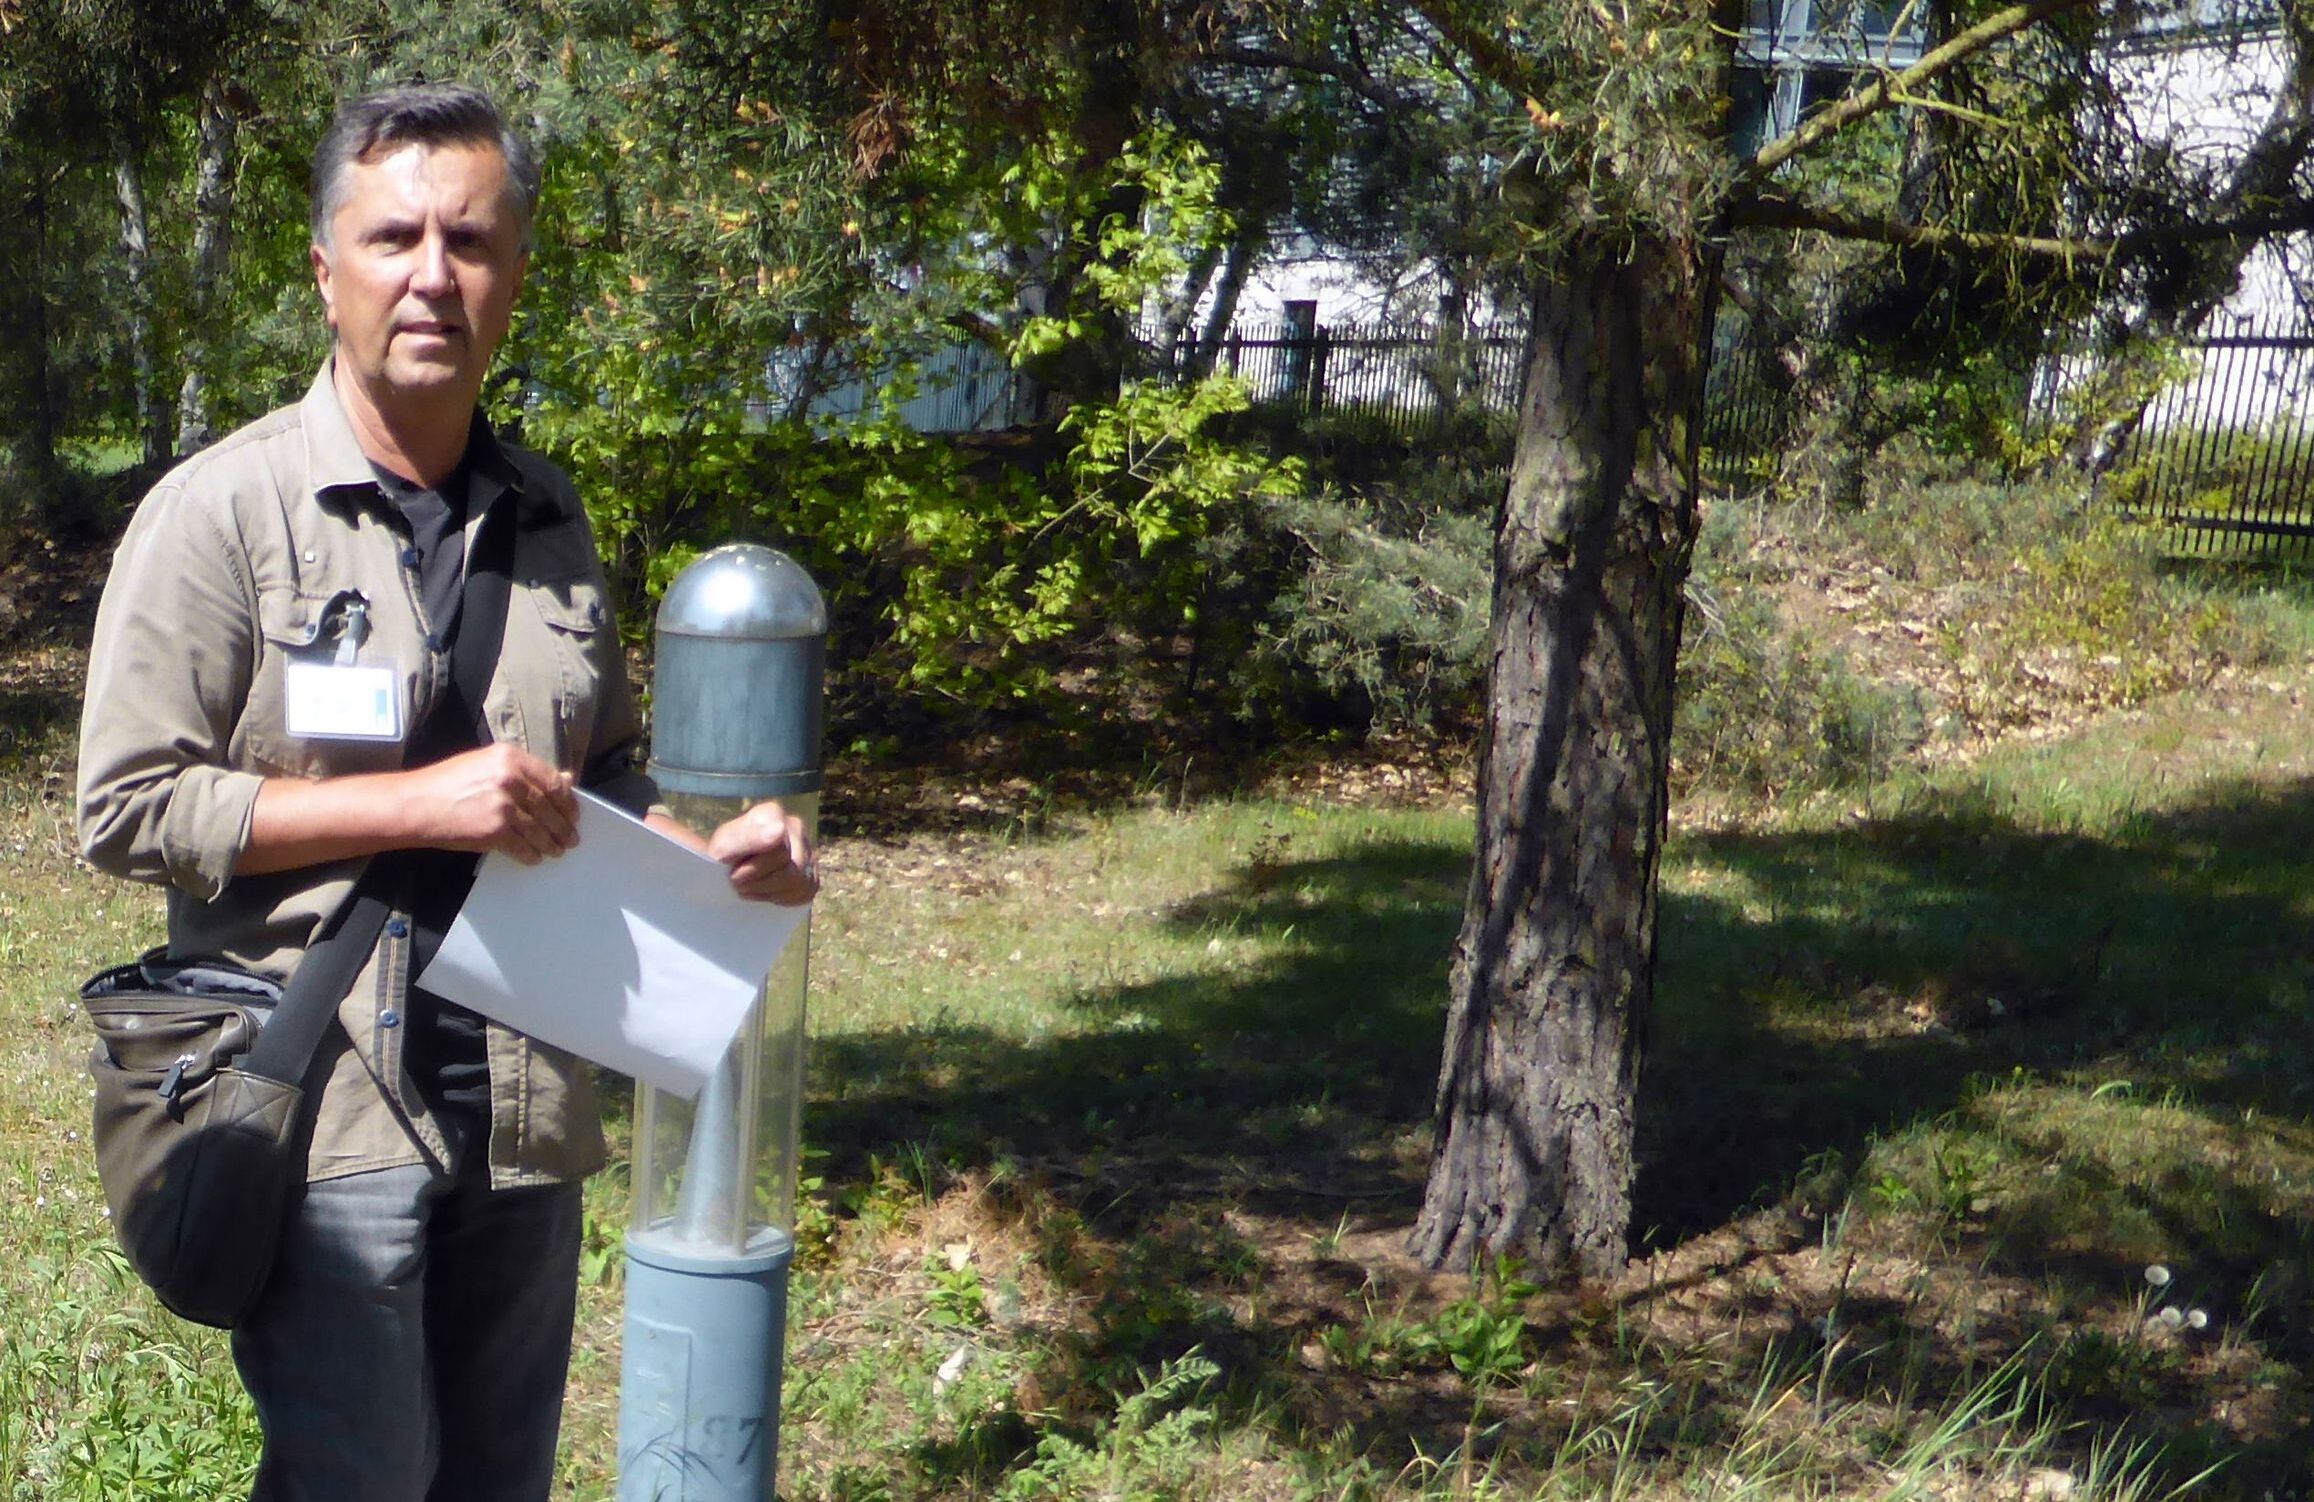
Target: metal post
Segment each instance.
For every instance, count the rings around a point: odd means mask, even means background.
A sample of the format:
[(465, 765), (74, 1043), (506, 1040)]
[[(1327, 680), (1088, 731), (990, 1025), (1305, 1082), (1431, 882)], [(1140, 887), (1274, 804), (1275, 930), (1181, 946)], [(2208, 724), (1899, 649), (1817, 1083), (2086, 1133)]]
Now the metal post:
[[(765, 1502), (774, 1497), (786, 1299), (799, 1145), (804, 1000), (808, 969), (808, 928), (783, 956), (735, 1043), (694, 1104), (649, 1088), (638, 1089), (619, 1428), (619, 1502)], [(652, 773), (676, 814), (703, 830), (768, 797), (817, 825), (826, 615), (818, 590), (803, 569), (772, 549), (738, 544), (713, 551), (686, 568), (667, 592), (657, 622)]]

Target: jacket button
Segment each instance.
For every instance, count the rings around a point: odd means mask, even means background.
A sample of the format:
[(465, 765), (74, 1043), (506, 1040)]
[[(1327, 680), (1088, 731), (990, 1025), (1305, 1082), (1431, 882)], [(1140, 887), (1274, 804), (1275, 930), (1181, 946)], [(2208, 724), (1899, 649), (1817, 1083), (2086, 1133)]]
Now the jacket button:
[(389, 1028), (398, 1026), (400, 1021), (398, 1011), (387, 1009), (380, 1012), (378, 1021), (380, 1026)]
[(409, 931), (407, 920), (396, 916), (388, 921), (385, 931), (390, 938), (400, 939), (406, 937)]

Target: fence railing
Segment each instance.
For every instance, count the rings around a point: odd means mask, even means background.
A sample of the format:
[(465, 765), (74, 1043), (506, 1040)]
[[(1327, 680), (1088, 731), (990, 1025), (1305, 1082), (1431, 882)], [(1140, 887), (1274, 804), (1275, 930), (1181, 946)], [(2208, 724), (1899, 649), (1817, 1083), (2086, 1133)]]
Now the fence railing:
[(2158, 394), (2124, 443), (2104, 481), (2105, 496), (2128, 513), (2165, 526), (2177, 551), (2194, 555), (2291, 556), (2314, 552), (2314, 337), (2300, 331), (2242, 328), (2186, 341), (2185, 352), (2196, 369)]
[(1787, 386), (1773, 352), (1751, 338), (1741, 317), (1723, 314), (1712, 338), (1705, 370), (1703, 405), (1699, 429), (1704, 484), (1716, 489), (1738, 489), (1765, 470), (1784, 445), (1788, 417)]
[[(1256, 407), (1310, 414), (1350, 414), (1399, 437), (1417, 437), (1430, 431), (1442, 415), (1471, 407), (1505, 413), (1515, 409), (1522, 377), (1523, 333), (1503, 326), (1481, 326), (1456, 337), (1428, 328), (1393, 325), (1312, 325), (1241, 325), (1211, 343), (1186, 339), (1167, 345), (1150, 329), (1140, 332), (1144, 371), (1161, 379), (1187, 379), (1219, 370), (1246, 383)], [(895, 390), (898, 376), (841, 368), (819, 385), (807, 350), (782, 350), (768, 362), (769, 394), (751, 410), (764, 423), (793, 408), (806, 382), (814, 382), (804, 409), (810, 419), (841, 423), (889, 407), (901, 421), (923, 433), (959, 433), (1000, 428), (1031, 419), (1039, 404), (1034, 383), (982, 343), (958, 340), (908, 368), (905, 386)]]
[(1503, 326), (1476, 327), (1458, 336), (1430, 328), (1390, 325), (1242, 325), (1210, 344), (1188, 339), (1168, 348), (1145, 336), (1155, 370), (1176, 378), (1217, 370), (1245, 382), (1256, 405), (1315, 413), (1358, 414), (1391, 431), (1413, 436), (1445, 414), (1466, 406), (1505, 413), (1515, 408), (1522, 378), (1523, 332)]
[[(2184, 341), (2190, 372), (2157, 394), (2124, 441), (2102, 483), (2102, 497), (2126, 515), (2164, 528), (2166, 547), (2179, 554), (2235, 556), (2314, 555), (2314, 336), (2300, 330), (2242, 326)], [(1713, 342), (1701, 429), (1705, 482), (1725, 489), (1755, 483), (1769, 466), (1789, 427), (1789, 386), (1770, 351), (1746, 336), (1740, 317), (1724, 317)], [(2063, 357), (2045, 364), (2024, 414), (2030, 425), (2064, 420), (2066, 394), (2083, 383), (2095, 368), (2086, 357)]]

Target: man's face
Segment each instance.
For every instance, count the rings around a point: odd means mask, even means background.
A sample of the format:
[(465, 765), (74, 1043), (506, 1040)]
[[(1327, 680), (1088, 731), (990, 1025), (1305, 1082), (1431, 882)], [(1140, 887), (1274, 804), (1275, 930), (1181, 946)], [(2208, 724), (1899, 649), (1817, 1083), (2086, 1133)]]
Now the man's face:
[(381, 409), (415, 402), (470, 406), (477, 397), (492, 354), (507, 328), (525, 264), (518, 208), (503, 156), (493, 145), (410, 145), (347, 167), (345, 197), (331, 220), (330, 246), (314, 246), (311, 257), (341, 364)]

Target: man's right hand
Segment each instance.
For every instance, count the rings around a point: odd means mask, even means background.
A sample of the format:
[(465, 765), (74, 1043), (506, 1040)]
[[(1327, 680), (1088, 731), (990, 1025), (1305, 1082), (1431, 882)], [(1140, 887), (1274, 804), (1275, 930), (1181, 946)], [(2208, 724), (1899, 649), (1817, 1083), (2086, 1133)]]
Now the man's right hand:
[(409, 770), (318, 779), (272, 778), (261, 786), (251, 813), (248, 839), (233, 869), (240, 875), (264, 874), (400, 849), (431, 848), (503, 854), (529, 865), (562, 853), (578, 842), (578, 805), (571, 776), (518, 746), (493, 744)]
[(578, 843), (578, 805), (572, 778), (526, 750), (507, 744), (492, 744), (401, 774), (406, 808), (420, 837), (410, 843), (478, 853), (498, 852), (530, 866), (562, 853)]

